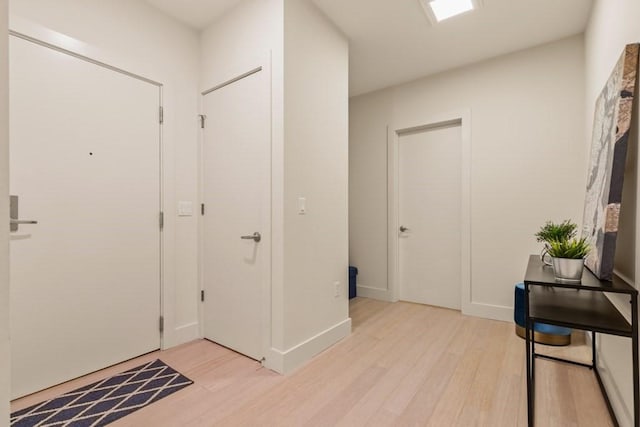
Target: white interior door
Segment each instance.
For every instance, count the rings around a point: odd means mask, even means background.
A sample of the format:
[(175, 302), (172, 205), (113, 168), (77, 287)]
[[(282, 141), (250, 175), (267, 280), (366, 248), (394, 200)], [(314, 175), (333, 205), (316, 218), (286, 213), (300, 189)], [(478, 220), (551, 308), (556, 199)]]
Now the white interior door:
[(399, 134), (399, 231), (399, 265), (400, 299), (420, 303), (458, 309), (461, 304), (461, 244), (462, 138), (460, 124)]
[(159, 348), (160, 240), (158, 220), (160, 202), (159, 137), (159, 87), (39, 45), (12, 37), (10, 48), (10, 136), (11, 194), (19, 196), (19, 218), (26, 220), (38, 220), (38, 225), (21, 225), (18, 231), (11, 233), (11, 311), (12, 397), (18, 397), (88, 373)]
[[(206, 210), (203, 227), (203, 268), (205, 297), (204, 310), (204, 329), (206, 338), (258, 360), (263, 357), (263, 304), (267, 296), (270, 260), (270, 176), (271, 149), (270, 140), (270, 102), (269, 81), (266, 71), (262, 70), (204, 95), (204, 112), (207, 116), (203, 146), (203, 187)], [(259, 232), (260, 241), (249, 238)]]

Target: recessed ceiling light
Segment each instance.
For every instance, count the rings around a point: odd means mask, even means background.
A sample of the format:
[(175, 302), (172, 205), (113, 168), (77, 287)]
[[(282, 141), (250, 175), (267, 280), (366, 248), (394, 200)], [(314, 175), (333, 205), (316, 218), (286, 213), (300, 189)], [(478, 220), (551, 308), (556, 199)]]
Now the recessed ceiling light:
[(429, 18), (433, 23), (437, 23), (449, 18), (465, 13), (478, 8), (479, 5), (478, 0), (420, 0), (421, 5), (427, 14)]

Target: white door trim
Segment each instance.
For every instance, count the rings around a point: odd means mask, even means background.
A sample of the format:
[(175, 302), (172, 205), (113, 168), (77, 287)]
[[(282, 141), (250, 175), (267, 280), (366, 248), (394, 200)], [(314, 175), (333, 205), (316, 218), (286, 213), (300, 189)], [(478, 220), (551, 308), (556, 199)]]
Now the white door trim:
[[(263, 358), (260, 362), (264, 365), (270, 363), (264, 359), (271, 356), (272, 337), (272, 275), (273, 261), (272, 257), (273, 249), (273, 185), (272, 181), (273, 171), (273, 129), (270, 129), (269, 140), (271, 157), (267, 159), (269, 180), (266, 184), (268, 192), (270, 205), (267, 210), (269, 217), (270, 246), (266, 247), (265, 254), (267, 261), (266, 271), (267, 276), (263, 282), (262, 297), (262, 340)], [(200, 114), (204, 116), (204, 97), (209, 94), (230, 84), (235, 83), (258, 72), (267, 73), (266, 79), (270, 82), (269, 107), (273, 109), (273, 99), (271, 82), (272, 80), (271, 51), (263, 55), (244, 71), (230, 78), (214, 83), (206, 89), (201, 91), (199, 99), (199, 106)], [(203, 236), (204, 228), (204, 222), (203, 215), (199, 215), (198, 222), (198, 277), (200, 293), (205, 290), (204, 263), (204, 240)], [(198, 152), (199, 158), (198, 166), (199, 196), (201, 204), (205, 200), (204, 175), (204, 128), (200, 127)], [(204, 314), (204, 302), (200, 301), (198, 308), (198, 315), (200, 326), (200, 336), (205, 337)], [(273, 126), (272, 120), (269, 126)], [(197, 121), (199, 127), (201, 122)]]
[(399, 295), (399, 235), (398, 231), (399, 223), (399, 137), (405, 133), (418, 130), (425, 130), (451, 124), (460, 124), (462, 137), (462, 148), (461, 171), (462, 176), (461, 201), (461, 243), (461, 303), (462, 313), (467, 314), (471, 311), (472, 298), (471, 275), (471, 142), (471, 110), (463, 110), (427, 118), (419, 122), (401, 122), (388, 126), (387, 153), (387, 193), (388, 221), (387, 226), (388, 300), (397, 302)]
[[(9, 406), (10, 394), (10, 342), (9, 297), (10, 293), (9, 274), (9, 233), (5, 223), (3, 230), (0, 235), (0, 376), (0, 424), (8, 425), (10, 410)], [(4, 222), (9, 216), (9, 117), (8, 44), (7, 36), (0, 43), (0, 94), (0, 149), (0, 217)], [(7, 17), (8, 11), (8, 1), (0, 0), (0, 32), (6, 34), (8, 23)]]
[(48, 46), (53, 49), (66, 52), (72, 56), (77, 56), (85, 60), (114, 69), (120, 72), (162, 87), (167, 81), (173, 82), (165, 77), (160, 79), (155, 69), (145, 61), (141, 61), (136, 58), (123, 57), (121, 53), (103, 48), (59, 32), (49, 27), (14, 14), (9, 15), (9, 32), (36, 43)]
[(51, 49), (83, 61), (91, 63), (110, 70), (159, 87), (163, 86), (161, 83), (137, 74), (90, 57), (39, 39), (17, 31), (9, 30), (9, 35), (13, 36), (49, 49)]

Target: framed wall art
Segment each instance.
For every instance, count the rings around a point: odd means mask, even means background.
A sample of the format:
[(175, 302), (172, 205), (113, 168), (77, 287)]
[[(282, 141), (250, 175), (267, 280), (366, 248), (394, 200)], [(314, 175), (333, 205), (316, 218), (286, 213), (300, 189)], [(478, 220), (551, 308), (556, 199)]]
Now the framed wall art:
[(585, 264), (600, 280), (611, 280), (613, 273), (615, 252), (627, 150), (630, 129), (633, 116), (633, 101), (636, 91), (636, 84), (638, 69), (639, 44), (629, 44), (625, 48), (605, 86), (596, 101), (591, 150), (588, 172), (583, 225), (583, 235), (589, 238), (591, 250)]

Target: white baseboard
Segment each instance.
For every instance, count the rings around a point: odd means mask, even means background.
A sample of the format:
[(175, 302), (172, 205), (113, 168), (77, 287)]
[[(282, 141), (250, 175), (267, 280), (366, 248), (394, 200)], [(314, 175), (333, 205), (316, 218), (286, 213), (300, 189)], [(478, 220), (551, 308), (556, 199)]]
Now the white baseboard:
[(351, 333), (351, 318), (348, 318), (343, 321), (333, 326), (301, 343), (283, 352), (277, 349), (271, 348), (264, 362), (264, 366), (279, 373), (284, 374), (289, 373), (306, 362), (319, 353), (346, 337)]
[(280, 374), (284, 374), (284, 369), (283, 371), (284, 363), (284, 356), (281, 351), (274, 348), (270, 348), (267, 353), (262, 364), (264, 367)]
[[(608, 397), (620, 427), (631, 427), (633, 424), (633, 419), (632, 410), (629, 409), (625, 403), (621, 392), (617, 384), (616, 378), (612, 374), (606, 356), (606, 352), (601, 351), (601, 347), (598, 340), (598, 350), (597, 354), (598, 368), (601, 378), (607, 392)], [(586, 333), (587, 344), (591, 345), (592, 339), (591, 333)]]
[(387, 289), (383, 289), (357, 285), (356, 288), (356, 295), (360, 297), (370, 298), (379, 300), (392, 302), (393, 300), (391, 292)]
[(472, 302), (463, 306), (462, 313), (465, 315), (508, 322), (513, 322), (513, 308), (511, 307), (502, 306), (473, 302)]
[(162, 350), (180, 345), (197, 339), (201, 338), (199, 328), (199, 322), (193, 322), (188, 324), (177, 327), (168, 333), (165, 333), (163, 339), (163, 343)]
[[(472, 303), (465, 304), (461, 312), (466, 315), (485, 318), (489, 319), (509, 322), (513, 321), (513, 307), (500, 306), (475, 302), (470, 302)], [(357, 285), (357, 296), (392, 302), (396, 301), (392, 297), (390, 290)]]

